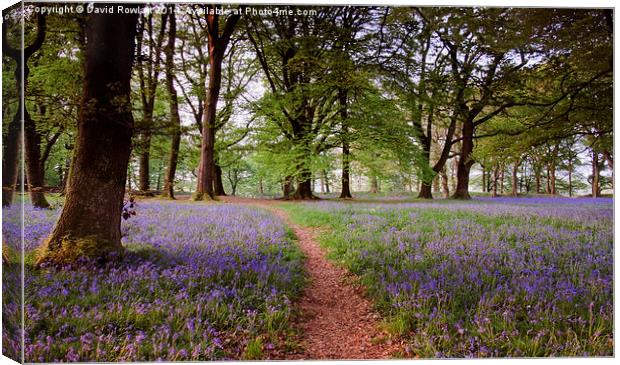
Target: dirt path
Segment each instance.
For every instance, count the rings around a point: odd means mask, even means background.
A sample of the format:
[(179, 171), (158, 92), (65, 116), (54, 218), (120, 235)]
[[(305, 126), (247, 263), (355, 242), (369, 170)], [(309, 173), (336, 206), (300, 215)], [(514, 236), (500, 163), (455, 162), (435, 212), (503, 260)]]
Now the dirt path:
[(283, 210), (277, 207), (278, 201), (223, 197), (223, 202), (253, 205), (265, 207), (284, 220), (294, 232), (301, 248), (306, 256), (306, 271), (310, 280), (298, 304), (298, 308), (302, 314), (295, 324), (302, 334), (301, 345), (303, 349), (302, 353), (289, 355), (286, 359), (381, 359), (392, 358), (394, 354), (402, 349), (402, 344), (388, 339), (387, 334), (379, 329), (380, 316), (373, 311), (372, 304), (363, 295), (363, 288), (351, 284), (351, 274), (344, 269), (334, 265), (325, 258), (325, 252), (315, 240), (316, 234), (315, 230), (294, 224)]

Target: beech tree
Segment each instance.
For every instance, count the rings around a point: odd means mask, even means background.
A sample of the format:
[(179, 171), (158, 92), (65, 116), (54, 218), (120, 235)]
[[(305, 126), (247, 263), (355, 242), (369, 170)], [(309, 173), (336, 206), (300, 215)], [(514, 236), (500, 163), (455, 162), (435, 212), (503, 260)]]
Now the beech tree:
[(223, 24), (223, 28), (220, 32), (220, 17), (215, 11), (215, 5), (209, 5), (207, 18), (209, 51), (209, 82), (207, 98), (205, 102), (205, 112), (203, 117), (201, 147), (200, 159), (198, 171), (198, 181), (195, 196), (195, 200), (211, 199), (215, 198), (214, 184), (216, 171), (215, 160), (215, 147), (216, 117), (217, 105), (221, 86), (222, 74), (222, 64), (225, 53), (236, 25), (240, 18), (240, 13), (234, 13), (228, 16)]
[[(416, 132), (415, 136), (422, 150), (421, 158), (418, 160), (417, 173), (421, 181), (418, 198), (432, 199), (432, 182), (436, 175), (444, 170), (454, 143), (458, 119), (456, 115), (448, 113), (444, 105), (449, 99), (451, 88), (446, 86), (449, 79), (447, 73), (449, 65), (445, 48), (434, 31), (433, 24), (426, 22), (416, 13), (408, 9), (395, 9), (386, 15), (386, 26), (381, 28), (380, 35), (390, 40), (391, 46), (383, 46), (378, 49), (378, 63), (385, 76), (386, 86), (395, 93), (410, 116), (410, 122)], [(441, 138), (435, 138), (443, 140), (443, 144), (433, 143), (434, 137), (441, 130)], [(430, 156), (433, 149), (438, 150), (434, 163)]]
[(152, 11), (140, 16), (137, 38), (137, 45), (138, 55), (135, 68), (138, 74), (139, 90), (142, 112), (137, 126), (140, 138), (138, 145), (139, 149), (139, 180), (138, 189), (146, 193), (150, 188), (150, 161), (151, 143), (154, 125), (154, 115), (155, 101), (162, 65), (163, 41), (166, 30), (167, 13), (162, 14), (161, 19), (158, 24)]
[[(82, 105), (72, 163), (72, 170), (69, 178), (65, 203), (59, 218), (52, 232), (42, 245), (37, 263), (63, 264), (75, 262), (80, 257), (110, 259), (122, 254), (120, 222), (134, 124), (130, 100), (130, 83), (134, 52), (134, 41), (138, 14), (92, 14), (87, 21), (87, 41), (85, 53), (85, 76)], [(140, 5), (124, 5), (138, 10)]]
[(174, 182), (178, 160), (181, 137), (181, 124), (179, 112), (179, 104), (177, 91), (175, 87), (174, 74), (174, 56), (176, 36), (176, 21), (175, 6), (171, 5), (172, 10), (169, 16), (169, 27), (167, 44), (165, 48), (166, 84), (169, 100), (171, 135), (172, 133), (170, 151), (165, 178), (164, 183), (164, 190), (163, 195), (174, 200)]
[[(277, 148), (281, 151), (287, 151), (290, 159), (288, 174), (283, 178), (283, 194), (285, 198), (304, 199), (312, 199), (316, 198), (312, 192), (312, 171), (311, 160), (327, 148), (326, 143), (337, 121), (338, 109), (336, 105), (338, 97), (337, 88), (322, 82), (328, 75), (328, 65), (320, 61), (330, 53), (329, 44), (331, 40), (321, 34), (325, 27), (331, 27), (334, 21), (335, 14), (328, 9), (317, 8), (317, 14), (313, 16), (299, 16), (277, 17), (266, 21), (262, 18), (248, 17), (247, 34), (263, 70), (269, 92), (262, 100), (259, 114), (274, 124), (284, 138), (272, 144), (270, 148)], [(292, 185), (295, 178), (297, 188), (292, 192)]]

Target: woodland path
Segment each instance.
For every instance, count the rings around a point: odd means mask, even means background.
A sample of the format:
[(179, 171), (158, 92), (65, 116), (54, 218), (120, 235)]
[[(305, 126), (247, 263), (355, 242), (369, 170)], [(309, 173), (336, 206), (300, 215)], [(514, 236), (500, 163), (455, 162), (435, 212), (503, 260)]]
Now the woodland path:
[(363, 287), (352, 284), (355, 277), (345, 269), (334, 265), (326, 259), (325, 252), (316, 241), (317, 230), (300, 226), (292, 222), (285, 211), (278, 207), (279, 201), (228, 197), (220, 197), (222, 202), (258, 206), (266, 208), (282, 219), (293, 231), (298, 240), (298, 244), (306, 257), (305, 267), (309, 282), (297, 304), (301, 316), (295, 320), (294, 326), (301, 332), (301, 346), (302, 350), (298, 353), (286, 355), (286, 359), (384, 359), (394, 358), (396, 352), (402, 353), (403, 343), (389, 339), (387, 333), (379, 328), (380, 316), (373, 310), (371, 302), (365, 297)]

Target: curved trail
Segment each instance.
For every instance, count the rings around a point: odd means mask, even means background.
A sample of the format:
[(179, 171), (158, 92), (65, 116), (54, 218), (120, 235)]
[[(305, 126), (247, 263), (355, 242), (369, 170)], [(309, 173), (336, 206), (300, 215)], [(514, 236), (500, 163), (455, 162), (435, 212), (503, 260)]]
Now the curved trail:
[(290, 221), (287, 214), (277, 206), (278, 201), (225, 197), (221, 197), (222, 202), (260, 206), (268, 209), (283, 220), (293, 230), (299, 245), (306, 256), (305, 268), (309, 279), (309, 283), (297, 305), (302, 315), (293, 324), (301, 333), (301, 353), (287, 354), (286, 359), (392, 359), (397, 351), (402, 353), (402, 344), (388, 339), (387, 334), (379, 329), (380, 317), (373, 309), (369, 300), (364, 297), (363, 288), (351, 284), (351, 274), (343, 268), (337, 267), (326, 259), (324, 250), (316, 242), (316, 230), (300, 226)]

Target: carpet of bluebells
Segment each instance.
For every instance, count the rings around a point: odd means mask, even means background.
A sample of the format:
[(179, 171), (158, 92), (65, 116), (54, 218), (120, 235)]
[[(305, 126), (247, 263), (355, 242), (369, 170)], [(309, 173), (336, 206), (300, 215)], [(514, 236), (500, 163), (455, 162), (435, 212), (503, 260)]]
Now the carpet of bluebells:
[(356, 274), (379, 310), (385, 315), (388, 329), (407, 340), (406, 353), (428, 358), (445, 357), (613, 356), (613, 208), (611, 199), (511, 198), (479, 199), (468, 202), (444, 201), (400, 203), (343, 203), (326, 201), (287, 206), (294, 220), (310, 226), (331, 226), (331, 230), (320, 238), (321, 243), (329, 249), (330, 257)]
[[(36, 269), (32, 266), (35, 248), (50, 231), (60, 210), (47, 211), (25, 206), (26, 275), (25, 280), (25, 362), (90, 361), (107, 362), (111, 361), (198, 360), (249, 358), (260, 357), (263, 352), (282, 345), (283, 332), (288, 331), (292, 307), (290, 302), (298, 295), (303, 283), (303, 257), (282, 221), (260, 209), (232, 205), (188, 203), (142, 202), (137, 207), (137, 214), (122, 223), (123, 243), (128, 250), (121, 262), (95, 266), (88, 263), (66, 270), (48, 268)], [(11, 246), (19, 247), (19, 209), (12, 208), (3, 210), (3, 235)], [(3, 344), (7, 353), (17, 352), (19, 343), (14, 336), (6, 336)], [(15, 303), (4, 302), (5, 314), (18, 314)]]

